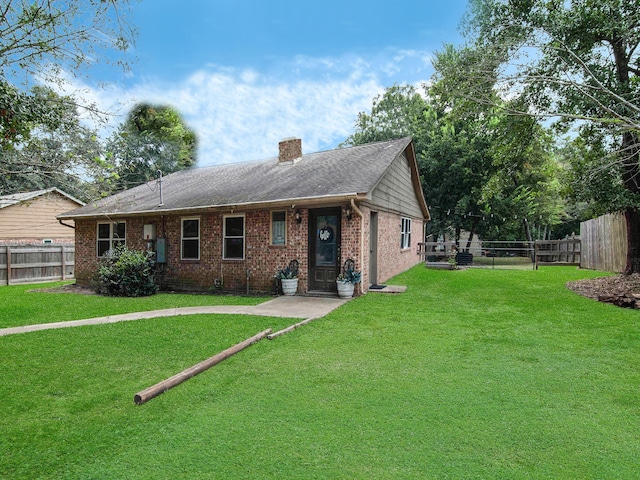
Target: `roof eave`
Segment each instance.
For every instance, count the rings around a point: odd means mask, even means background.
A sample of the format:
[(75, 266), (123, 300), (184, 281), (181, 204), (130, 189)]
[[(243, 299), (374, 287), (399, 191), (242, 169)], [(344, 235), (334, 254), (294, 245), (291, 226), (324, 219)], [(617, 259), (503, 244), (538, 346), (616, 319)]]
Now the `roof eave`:
[(59, 220), (100, 219), (164, 215), (175, 214), (188, 214), (212, 212), (227, 211), (238, 211), (261, 210), (289, 207), (312, 207), (318, 205), (325, 205), (329, 203), (336, 203), (347, 202), (352, 199), (357, 200), (364, 200), (368, 197), (366, 193), (345, 193), (320, 196), (306, 197), (298, 197), (259, 202), (233, 203), (217, 205), (213, 205), (178, 208), (157, 208), (150, 210), (146, 210), (130, 212), (112, 212), (77, 214), (79, 215), (62, 214), (55, 217)]

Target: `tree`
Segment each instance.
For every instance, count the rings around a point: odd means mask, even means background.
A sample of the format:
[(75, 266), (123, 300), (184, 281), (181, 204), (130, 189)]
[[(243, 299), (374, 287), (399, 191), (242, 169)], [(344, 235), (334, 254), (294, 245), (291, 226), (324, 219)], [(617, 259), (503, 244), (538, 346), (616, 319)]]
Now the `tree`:
[(463, 121), (451, 115), (441, 112), (432, 119), (432, 127), (426, 129), (426, 146), (419, 160), (424, 192), (431, 208), (432, 220), (431, 230), (440, 233), (453, 229), (456, 242), (460, 240), (461, 230), (469, 231), (468, 247), (474, 235), (483, 233), (484, 224), (481, 224), (483, 207), (481, 195), (482, 189), (492, 171), (491, 160), (488, 155), (489, 139), (483, 124), (467, 119)]
[[(27, 188), (31, 185), (49, 184), (53, 177), (73, 173), (79, 178), (84, 176), (92, 169), (101, 167), (98, 157), (87, 151), (81, 154), (77, 151), (82, 143), (90, 152), (96, 149), (93, 140), (94, 134), (81, 127), (77, 120), (78, 108), (97, 113), (95, 106), (83, 103), (71, 96), (59, 95), (42, 84), (63, 86), (67, 78), (80, 74), (100, 63), (115, 64), (121, 67), (127, 67), (122, 55), (131, 46), (135, 33), (126, 19), (128, 0), (5, 0), (0, 6), (0, 176), (11, 177), (12, 187), (4, 178), (3, 189)], [(64, 143), (76, 135), (71, 144)], [(26, 180), (21, 188), (19, 179)]]
[[(629, 194), (617, 208), (625, 209), (628, 228), (628, 255), (626, 272), (640, 271), (640, 115), (640, 0), (549, 0), (472, 0), (466, 34), (472, 43), (466, 47), (458, 49), (448, 46), (438, 54), (435, 63), (438, 79), (451, 97), (475, 106), (483, 104), (505, 109), (508, 114), (554, 119), (562, 127), (574, 126), (588, 138), (601, 138), (600, 145), (607, 145), (608, 153), (599, 162), (608, 166), (613, 151), (622, 184)], [(515, 105), (504, 101), (516, 96), (524, 101)]]
[[(552, 226), (560, 223), (560, 218), (564, 211), (559, 179), (559, 167), (554, 156), (554, 141), (549, 131), (539, 124), (535, 117), (503, 115), (497, 116), (492, 129), (492, 139), (489, 153), (492, 159), (494, 170), (483, 189), (483, 199), (488, 211), (521, 224), (525, 239), (531, 243), (534, 239), (532, 224), (536, 222), (540, 225)], [(513, 99), (511, 103), (519, 102), (519, 99)]]
[(485, 154), (487, 145), (482, 123), (466, 119), (458, 119), (447, 113), (445, 107), (434, 102), (428, 92), (424, 98), (411, 86), (395, 85), (386, 89), (383, 95), (374, 98), (371, 113), (359, 112), (355, 132), (344, 142), (352, 145), (392, 139), (407, 136), (413, 137), (424, 193), (432, 215), (431, 230), (441, 234), (453, 228), (457, 241), (463, 228), (469, 230), (472, 236), (479, 228), (478, 217), (467, 213), (479, 211), (480, 191), (488, 173), (490, 162)]
[(106, 150), (110, 160), (114, 163), (117, 176), (114, 186), (114, 190), (121, 190), (143, 183), (156, 176), (158, 171), (166, 174), (190, 167), (195, 164), (197, 143), (195, 132), (188, 127), (178, 112), (170, 106), (161, 105), (139, 104), (133, 108), (127, 119), (107, 142)]
[(28, 122), (29, 127), (17, 146), (0, 151), (0, 194), (7, 194), (42, 189), (55, 186), (83, 200), (89, 200), (89, 193), (86, 181), (90, 177), (99, 178), (105, 176), (104, 164), (100, 161), (101, 147), (95, 133), (82, 125), (75, 107), (50, 89), (45, 87), (34, 87), (28, 99), (41, 103), (49, 102), (50, 106), (39, 116)]
[(383, 94), (377, 96), (373, 99), (371, 113), (360, 112), (356, 121), (355, 132), (345, 140), (344, 145), (360, 145), (373, 142), (395, 139), (410, 136), (414, 138), (415, 149), (418, 155), (425, 149), (423, 142), (424, 136), (418, 133), (424, 130), (425, 115), (429, 115), (430, 107), (428, 103), (416, 90), (412, 85), (394, 85), (384, 90)]

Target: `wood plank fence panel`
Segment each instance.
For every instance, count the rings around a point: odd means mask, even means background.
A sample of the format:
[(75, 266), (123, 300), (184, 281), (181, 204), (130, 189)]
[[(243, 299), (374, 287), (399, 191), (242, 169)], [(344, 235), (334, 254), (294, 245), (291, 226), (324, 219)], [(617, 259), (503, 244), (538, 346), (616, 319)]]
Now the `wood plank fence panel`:
[(0, 245), (0, 285), (6, 285), (70, 279), (74, 278), (75, 256), (75, 245), (59, 245), (53, 244), (36, 246), (30, 245)]
[(627, 245), (626, 239), (627, 235), (626, 221), (623, 213), (615, 213), (606, 215), (581, 223), (582, 252), (581, 263), (582, 268), (623, 273), (626, 265)]
[(581, 238), (574, 235), (558, 240), (539, 240), (535, 241), (535, 258), (536, 268), (540, 265), (571, 265), (580, 266), (581, 262)]

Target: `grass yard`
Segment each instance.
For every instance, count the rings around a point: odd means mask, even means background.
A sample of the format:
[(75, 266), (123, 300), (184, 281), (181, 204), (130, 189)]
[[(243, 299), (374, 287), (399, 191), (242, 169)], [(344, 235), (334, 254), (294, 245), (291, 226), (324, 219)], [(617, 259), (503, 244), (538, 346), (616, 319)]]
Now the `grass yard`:
[[(564, 288), (565, 281), (594, 276), (598, 273), (558, 267), (522, 271), (484, 270), (438, 271), (417, 267), (393, 280), (409, 287), (406, 293), (393, 296), (372, 293), (352, 301), (326, 317), (272, 341), (264, 340), (140, 407), (133, 404), (134, 393), (268, 327), (280, 328), (287, 320), (236, 316), (204, 316), (165, 318), (0, 337), (1, 400), (0, 478), (23, 479), (231, 479), (636, 479), (640, 470), (640, 312), (620, 309), (580, 297)], [(44, 304), (49, 294), (37, 294)]]
[(54, 282), (50, 283), (0, 287), (0, 328), (90, 318), (142, 311), (193, 306), (226, 305), (256, 305), (269, 299), (268, 298), (214, 295), (195, 295), (172, 293), (160, 293), (154, 296), (135, 298), (115, 298), (97, 295), (85, 295), (65, 293), (44, 293), (38, 289), (49, 289), (70, 283), (71, 282)]

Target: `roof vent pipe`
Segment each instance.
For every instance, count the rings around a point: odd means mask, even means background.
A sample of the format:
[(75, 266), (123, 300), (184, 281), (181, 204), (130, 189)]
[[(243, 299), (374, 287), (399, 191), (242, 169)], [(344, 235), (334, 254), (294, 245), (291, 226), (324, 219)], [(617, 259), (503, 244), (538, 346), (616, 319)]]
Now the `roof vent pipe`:
[(160, 198), (160, 202), (158, 206), (158, 207), (162, 207), (164, 206), (163, 193), (163, 185), (162, 172), (163, 171), (159, 170), (157, 171), (158, 175), (159, 190)]

